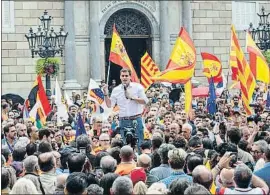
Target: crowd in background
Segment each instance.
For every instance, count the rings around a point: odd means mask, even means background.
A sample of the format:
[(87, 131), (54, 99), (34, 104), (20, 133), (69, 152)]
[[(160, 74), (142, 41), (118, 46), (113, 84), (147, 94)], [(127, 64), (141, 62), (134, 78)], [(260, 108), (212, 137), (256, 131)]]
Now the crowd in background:
[[(119, 117), (117, 111), (112, 112), (108, 119), (101, 118), (93, 114), (92, 102), (87, 100), (87, 93), (79, 94), (72, 92), (73, 105), (68, 106), (68, 120), (61, 124), (57, 123), (57, 108), (52, 97), (51, 103), (52, 111), (48, 116), (45, 126), (39, 130), (34, 121), (30, 119), (23, 119), (21, 108), (9, 99), (1, 99), (2, 113), (2, 152), (1, 189), (3, 194), (101, 194), (105, 195), (132, 194), (168, 194), (173, 195), (188, 194), (268, 194), (270, 185), (270, 111), (266, 106), (265, 90), (257, 88), (254, 93), (254, 100), (252, 104), (254, 115), (247, 117), (241, 102), (241, 93), (233, 94), (226, 90), (216, 101), (217, 111), (214, 115), (210, 115), (207, 110), (207, 98), (193, 98), (192, 109), (189, 114), (185, 113), (185, 96), (182, 92), (177, 101), (173, 101), (170, 95), (172, 88), (161, 84), (155, 84), (145, 92), (150, 102), (145, 107), (143, 114), (144, 126), (144, 140), (139, 147), (140, 151), (132, 144), (125, 145), (119, 131)], [(79, 111), (81, 114), (86, 134), (76, 137), (76, 129)], [(109, 89), (110, 93), (115, 86), (115, 82)]]

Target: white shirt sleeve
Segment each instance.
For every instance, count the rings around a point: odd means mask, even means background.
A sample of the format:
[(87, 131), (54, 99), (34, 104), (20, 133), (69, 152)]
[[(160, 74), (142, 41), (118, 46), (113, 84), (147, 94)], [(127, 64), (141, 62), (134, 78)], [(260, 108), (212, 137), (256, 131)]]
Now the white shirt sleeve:
[(142, 85), (138, 84), (139, 88), (138, 86), (138, 98), (141, 98), (145, 101), (146, 105), (149, 101), (145, 93), (144, 89)]
[(111, 101), (111, 107), (113, 108), (117, 103), (117, 99), (115, 91), (117, 90), (113, 90), (116, 88), (114, 88), (112, 91), (110, 99)]

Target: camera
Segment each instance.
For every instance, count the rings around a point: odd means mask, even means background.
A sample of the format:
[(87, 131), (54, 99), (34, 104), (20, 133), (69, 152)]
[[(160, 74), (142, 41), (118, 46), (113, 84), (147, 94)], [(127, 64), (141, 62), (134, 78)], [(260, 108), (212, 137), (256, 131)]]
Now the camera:
[(132, 146), (130, 147), (135, 147), (138, 139), (135, 133), (135, 129), (131, 127), (124, 127), (124, 134), (126, 142), (126, 144), (130, 144)]
[(79, 147), (79, 153), (86, 155), (86, 147)]

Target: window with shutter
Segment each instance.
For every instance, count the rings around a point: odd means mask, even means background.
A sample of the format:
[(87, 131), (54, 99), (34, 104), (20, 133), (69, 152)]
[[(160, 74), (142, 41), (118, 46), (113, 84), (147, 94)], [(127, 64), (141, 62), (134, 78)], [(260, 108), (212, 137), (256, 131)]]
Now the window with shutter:
[(232, 17), (233, 23), (235, 26), (236, 30), (245, 30), (249, 28), (249, 24), (251, 23), (255, 26), (257, 26), (258, 22), (258, 18), (257, 15), (259, 7), (258, 2), (248, 1), (233, 1), (232, 4)]
[(6, 0), (1, 2), (2, 4), (2, 32), (5, 33), (15, 32), (14, 19), (14, 1)]

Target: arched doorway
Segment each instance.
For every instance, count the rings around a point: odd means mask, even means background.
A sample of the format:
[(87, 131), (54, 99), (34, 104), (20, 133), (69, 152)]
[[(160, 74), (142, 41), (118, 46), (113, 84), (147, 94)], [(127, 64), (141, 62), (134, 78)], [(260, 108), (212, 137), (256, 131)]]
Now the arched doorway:
[[(113, 24), (115, 24), (118, 32), (122, 40), (130, 59), (139, 78), (140, 78), (140, 60), (146, 51), (151, 55), (152, 53), (152, 47), (151, 30), (150, 25), (148, 20), (144, 14), (134, 9), (125, 8), (117, 11), (110, 17), (106, 23), (104, 31), (105, 36), (105, 74), (107, 79), (109, 61), (108, 61), (110, 53), (111, 40), (112, 36)], [(120, 81), (120, 73), (121, 67), (111, 62), (110, 72), (109, 79), (109, 86), (114, 78), (119, 85)]]

